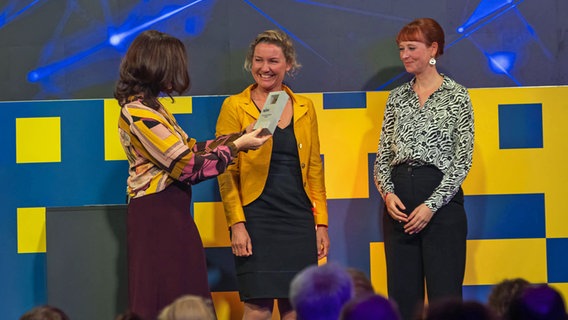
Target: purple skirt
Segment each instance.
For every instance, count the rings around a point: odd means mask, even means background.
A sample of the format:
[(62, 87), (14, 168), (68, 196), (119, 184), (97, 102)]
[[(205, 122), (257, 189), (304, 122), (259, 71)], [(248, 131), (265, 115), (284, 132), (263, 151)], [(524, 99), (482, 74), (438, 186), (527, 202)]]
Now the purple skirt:
[(191, 214), (191, 187), (180, 183), (173, 183), (163, 191), (133, 199), (129, 202), (127, 222), (128, 252), (129, 309), (145, 319), (155, 319), (160, 311), (166, 306), (182, 295), (191, 294), (211, 298), (208, 282), (206, 260), (203, 245), (197, 228)]

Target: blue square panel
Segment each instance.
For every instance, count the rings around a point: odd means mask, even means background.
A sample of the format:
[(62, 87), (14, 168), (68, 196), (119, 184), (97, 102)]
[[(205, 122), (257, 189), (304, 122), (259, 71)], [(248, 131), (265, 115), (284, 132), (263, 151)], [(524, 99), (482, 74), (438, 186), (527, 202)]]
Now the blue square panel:
[(323, 104), (324, 109), (353, 109), (366, 108), (366, 92), (337, 92), (335, 93), (323, 93)]
[(547, 241), (547, 260), (548, 278), (548, 282), (553, 283), (564, 283), (568, 282), (568, 255), (566, 254), (568, 247), (568, 238), (548, 238)]
[(499, 105), (498, 113), (499, 119), (499, 143), (500, 149), (543, 148), (543, 142), (542, 104), (508, 104), (506, 105)]
[(463, 299), (466, 301), (476, 301), (484, 303), (488, 303), (488, 298), (494, 285), (464, 285), (462, 290), (463, 294)]
[(464, 203), (468, 220), (468, 239), (505, 239), (528, 238), (543, 238), (546, 236), (545, 217), (545, 203), (544, 194), (504, 194), (502, 195), (474, 195), (466, 196)]

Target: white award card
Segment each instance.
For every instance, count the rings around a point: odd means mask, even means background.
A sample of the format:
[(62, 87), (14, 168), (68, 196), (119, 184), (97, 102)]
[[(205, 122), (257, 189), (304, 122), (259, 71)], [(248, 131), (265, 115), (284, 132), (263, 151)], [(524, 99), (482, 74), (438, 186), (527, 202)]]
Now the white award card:
[(262, 128), (266, 128), (272, 135), (275, 130), (284, 108), (289, 99), (289, 97), (285, 91), (273, 91), (275, 92), (270, 92), (262, 109), (259, 118), (255, 124), (254, 129)]

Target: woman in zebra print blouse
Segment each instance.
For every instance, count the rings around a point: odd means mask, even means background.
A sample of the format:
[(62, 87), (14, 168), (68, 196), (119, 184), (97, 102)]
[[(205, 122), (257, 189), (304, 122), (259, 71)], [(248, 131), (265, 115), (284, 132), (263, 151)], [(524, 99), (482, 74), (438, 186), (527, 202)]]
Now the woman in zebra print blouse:
[(468, 173), (472, 163), (474, 132), (473, 110), (467, 89), (437, 71), (436, 64), (444, 49), (444, 31), (434, 19), (422, 18), (413, 21), (402, 28), (397, 37), (400, 57), (407, 72), (414, 75), (413, 79), (391, 91), (386, 106), (374, 172), (376, 186), (381, 194), (386, 208), (383, 223), (389, 297), (396, 301), (404, 319), (411, 319), (423, 306), (426, 285), (429, 302), (451, 297), (461, 299), (465, 267), (467, 224), (461, 185)]

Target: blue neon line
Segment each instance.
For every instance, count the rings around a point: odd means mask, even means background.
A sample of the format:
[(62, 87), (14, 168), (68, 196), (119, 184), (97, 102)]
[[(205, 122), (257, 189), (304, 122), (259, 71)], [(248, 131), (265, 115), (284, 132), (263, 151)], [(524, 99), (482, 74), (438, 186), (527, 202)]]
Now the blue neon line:
[[(503, 68), (498, 64), (496, 64), (503, 73), (507, 76), (514, 82), (519, 86), (522, 86), (522, 84), (506, 70)], [(473, 38), (468, 39), (489, 59), (492, 61), (494, 61), (490, 55), (490, 54), (485, 51)]]
[(380, 86), (375, 89), (374, 91), (380, 91), (385, 88), (389, 85), (391, 84), (405, 75), (408, 74), (406, 71), (400, 73), (394, 77), (388, 80), (387, 82)]
[(321, 3), (313, 1), (307, 0), (294, 0), (297, 2), (326, 8), (335, 9), (348, 12), (364, 15), (384, 18), (392, 20), (400, 21), (405, 22), (410, 22), (412, 19), (408, 19), (394, 16), (385, 15), (387, 14), (374, 13), (362, 10), (349, 8), (335, 5)]
[[(525, 0), (518, 0), (514, 3), (511, 3), (507, 5), (507, 4), (500, 7), (498, 9), (482, 17), (478, 18), (476, 22), (464, 27), (463, 25), (459, 27), (464, 28), (464, 31), (474, 25), (479, 21), (488, 18), (485, 22), (481, 24), (484, 25), (494, 20), (498, 17), (514, 8), (519, 4), (523, 2)], [(501, 10), (502, 11), (496, 14), (495, 13), (497, 10)], [(492, 15), (494, 15), (493, 17), (489, 18)], [(477, 26), (476, 28), (473, 30), (477, 30)]]
[(36, 0), (26, 6), (16, 13), (15, 12), (14, 16), (17, 16), (21, 14), (26, 11), (33, 6), (38, 2), (42, 1), (40, 0)]
[(29, 72), (28, 75), (33, 75), (34, 79), (29, 80), (33, 82), (36, 82), (68, 66), (73, 64), (94, 53), (106, 47), (108, 43), (103, 42), (89, 49), (76, 54), (63, 60), (58, 61), (53, 63), (36, 69)]
[(20, 15), (24, 13), (24, 12), (28, 10), (42, 0), (34, 0), (34, 1), (27, 5), (26, 6), (15, 13), (8, 16), (7, 12), (8, 10), (5, 11), (3, 15), (4, 15), (4, 20), (0, 25), (1, 28), (14, 20)]
[(519, 0), (517, 3), (513, 4), (508, 8), (504, 10), (492, 17), (492, 18), (485, 21), (477, 26), (471, 30), (450, 43), (450, 44), (446, 45), (446, 48), (449, 48), (462, 39), (468, 37), (472, 34), (488, 24), (517, 6), (517, 4), (525, 0)]
[(539, 45), (543, 51), (543, 52), (548, 59), (552, 61), (554, 60), (554, 58), (552, 54), (544, 45), (540, 39), (540, 38), (532, 27), (526, 20), (522, 15), (516, 7), (515, 9), (515, 13), (516, 13), (518, 17), (526, 26), (529, 32), (535, 40)]
[(101, 0), (101, 6), (104, 18), (107, 25), (111, 25), (112, 17), (112, 15), (108, 1), (109, 0)]
[(140, 31), (145, 29), (150, 26), (166, 19), (204, 0), (197, 0), (184, 6), (172, 11), (140, 25), (134, 28), (124, 32), (115, 35), (112, 37), (116, 37), (120, 40), (117, 41), (120, 42), (125, 38)]
[(282, 25), (275, 20), (259, 8), (253, 4), (248, 0), (242, 0), (246, 3), (266, 18), (287, 34), (294, 39), (303, 46), (319, 57), (321, 59), (327, 63), (328, 65), (332, 65), (329, 61), (303, 41), (298, 37), (288, 30)]

